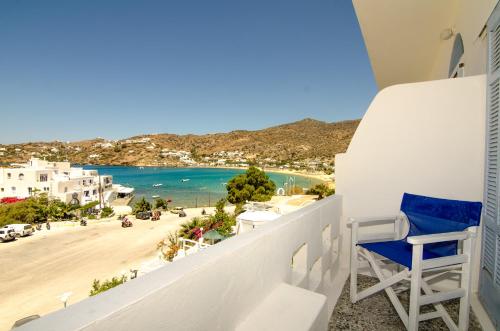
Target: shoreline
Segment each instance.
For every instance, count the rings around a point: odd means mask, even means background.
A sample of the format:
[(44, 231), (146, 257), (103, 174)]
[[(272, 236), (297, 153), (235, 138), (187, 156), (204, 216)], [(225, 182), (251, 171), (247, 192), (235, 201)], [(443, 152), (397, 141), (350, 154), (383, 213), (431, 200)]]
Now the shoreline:
[[(318, 180), (325, 184), (330, 186), (334, 186), (333, 176), (322, 173), (318, 173), (304, 172), (296, 170), (283, 169), (275, 168), (269, 167), (271, 168), (265, 168), (257, 167), (267, 173), (277, 173), (282, 174), (299, 176)], [(196, 168), (219, 169), (224, 169), (243, 170), (247, 170), (248, 168), (239, 167), (231, 166), (201, 166), (199, 167), (183, 167), (186, 168)]]
[[(94, 166), (101, 167), (133, 167), (138, 168), (142, 167), (147, 168), (154, 168), (191, 169), (223, 169), (242, 170), (244, 171), (248, 169), (248, 167), (227, 166), (212, 166), (208, 165), (192, 166), (178, 167), (180, 166), (163, 166), (141, 165), (117, 165), (109, 164), (111, 165), (101, 164), (87, 164), (83, 165), (79, 164), (78, 166), (85, 166), (90, 167)], [(274, 167), (266, 168), (262, 168), (257, 166), (257, 168), (261, 169), (266, 172), (283, 174), (299, 176), (318, 180), (326, 184), (329, 183), (334, 184), (334, 181), (332, 175), (328, 175), (324, 173), (313, 173), (305, 171), (285, 169), (273, 168)]]

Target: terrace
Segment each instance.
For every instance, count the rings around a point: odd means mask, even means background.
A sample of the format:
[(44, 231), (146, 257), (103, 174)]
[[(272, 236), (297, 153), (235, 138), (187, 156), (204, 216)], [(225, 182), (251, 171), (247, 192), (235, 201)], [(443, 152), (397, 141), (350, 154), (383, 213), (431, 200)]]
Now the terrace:
[[(486, 156), (485, 136), (487, 79), (483, 56), (486, 57), (487, 44), (482, 31), (497, 1), (485, 1), (483, 6), (472, 7), (461, 1), (447, 1), (392, 2), (388, 1), (366, 2), (355, 0), (354, 4), (379, 86), (387, 87), (376, 96), (363, 119), (346, 153), (336, 156), (336, 194), (289, 214), (266, 226), (222, 242), (97, 296), (88, 299), (25, 325), (20, 330), (310, 330), (345, 329), (356, 330), (375, 329), (382, 325), (389, 330), (399, 330), (404, 328), (384, 294), (378, 294), (352, 305), (348, 300), (348, 274), (350, 263), (350, 228), (345, 220), (350, 217), (396, 215), (404, 192), (455, 199), (483, 201)], [(472, 256), (472, 311), (470, 329), (494, 329), (484, 307), (494, 319), (496, 306), (483, 307), (477, 295), (485, 278), (480, 235), (476, 255)], [(474, 76), (447, 80), (448, 56), (454, 40), (438, 40), (443, 27), (453, 23), (463, 34), (469, 69)], [(422, 329), (440, 329), (444, 327), (439, 319), (421, 325)], [(437, 289), (452, 286), (457, 279), (444, 279), (432, 285)], [(406, 23), (396, 33), (391, 24), (394, 20)], [(370, 278), (360, 277), (361, 288), (374, 281)], [(398, 45), (389, 56), (385, 45)], [(431, 23), (421, 30), (421, 20), (425, 17)], [(406, 35), (421, 35), (421, 39), (402, 38)], [(380, 225), (374, 232), (384, 233), (387, 229)], [(456, 303), (451, 301), (446, 308), (456, 310)], [(363, 270), (366, 276), (373, 275), (367, 270)]]

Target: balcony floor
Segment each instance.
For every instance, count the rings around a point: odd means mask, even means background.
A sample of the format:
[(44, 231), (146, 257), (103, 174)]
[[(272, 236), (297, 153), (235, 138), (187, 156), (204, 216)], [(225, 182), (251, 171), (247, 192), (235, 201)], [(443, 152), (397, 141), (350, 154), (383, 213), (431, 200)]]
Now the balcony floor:
[[(349, 279), (345, 284), (341, 295), (330, 319), (329, 330), (379, 330), (383, 329), (384, 331), (405, 330), (404, 326), (396, 313), (385, 292), (380, 292), (355, 304), (351, 304), (349, 296)], [(448, 330), (444, 322), (440, 318), (421, 322), (419, 326), (419, 330)], [(453, 320), (457, 321), (458, 315), (459, 299), (449, 301), (444, 304)], [(377, 283), (377, 279), (371, 277), (358, 275), (358, 288), (363, 289), (368, 287)], [(482, 330), (480, 324), (471, 310), (469, 330)], [(406, 309), (408, 309), (408, 304), (409, 290), (398, 295)], [(434, 311), (433, 306), (423, 306), (422, 312)]]

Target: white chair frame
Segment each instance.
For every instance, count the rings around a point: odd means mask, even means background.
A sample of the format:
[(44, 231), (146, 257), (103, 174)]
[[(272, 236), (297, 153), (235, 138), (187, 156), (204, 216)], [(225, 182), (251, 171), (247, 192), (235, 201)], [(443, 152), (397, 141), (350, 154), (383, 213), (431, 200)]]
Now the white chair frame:
[[(402, 228), (401, 220), (396, 216), (391, 217), (380, 217), (348, 218), (352, 228), (351, 262), (350, 273), (350, 294), (351, 302), (354, 303), (380, 291), (385, 291), (407, 330), (414, 331), (418, 330), (419, 322), (436, 318), (442, 318), (450, 330), (467, 330), (469, 323), (469, 315), (471, 284), (471, 258), (474, 254), (477, 226), (470, 227), (464, 231), (407, 237), (407, 242), (412, 244), (412, 269), (407, 268), (388, 277), (384, 275), (379, 265), (380, 260), (371, 252), (358, 245), (364, 243), (393, 240), (400, 240)], [(438, 258), (423, 260), (423, 245), (447, 241), (462, 241), (463, 245), (456, 255)], [(451, 291), (436, 292), (432, 289), (428, 282), (449, 272), (457, 272), (461, 274), (460, 287)], [(380, 281), (379, 283), (358, 293), (357, 286), (357, 276), (359, 264), (363, 259), (367, 261)], [(395, 290), (392, 286), (403, 281), (410, 281), (410, 289), (409, 312), (407, 313), (397, 296)], [(359, 235), (359, 226), (387, 223), (394, 222), (394, 232)], [(460, 297), (460, 305), (458, 327), (453, 320), (440, 302)], [(433, 304), (436, 310), (425, 314), (420, 314), (420, 306), (428, 304)], [(423, 277), (423, 272), (434, 272), (429, 277)]]

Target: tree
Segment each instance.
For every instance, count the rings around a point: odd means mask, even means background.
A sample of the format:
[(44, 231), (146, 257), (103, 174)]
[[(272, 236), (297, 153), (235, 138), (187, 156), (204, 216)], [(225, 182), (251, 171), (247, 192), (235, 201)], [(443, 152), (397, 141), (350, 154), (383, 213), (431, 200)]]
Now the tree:
[(112, 216), (114, 212), (113, 209), (114, 208), (108, 207), (104, 207), (101, 212), (100, 216), (102, 217), (100, 218), (106, 218)]
[(214, 229), (218, 231), (221, 235), (226, 236), (230, 235), (232, 232), (232, 226), (236, 225), (236, 215), (230, 215), (225, 212), (224, 208), (226, 203), (226, 199), (220, 199), (216, 204), (216, 210), (214, 215), (209, 218), (209, 228), (204, 232)]
[(194, 217), (194, 218), (187, 222), (183, 223), (180, 225), (181, 227), (179, 231), (179, 236), (186, 239), (196, 240), (198, 239), (196, 235), (197, 230), (201, 228), (203, 228), (205, 232), (207, 231), (208, 223), (206, 219), (202, 219), (198, 217)]
[(168, 204), (166, 200), (159, 198), (155, 200), (154, 208), (157, 209), (167, 209), (168, 211)]
[(140, 212), (144, 212), (151, 211), (152, 206), (151, 205), (143, 196), (139, 201), (136, 202), (133, 210), (133, 214), (135, 215)]
[(306, 192), (307, 195), (318, 195), (318, 200), (320, 200), (327, 196), (329, 196), (335, 193), (335, 190), (328, 187), (324, 184), (318, 184), (308, 190)]
[(265, 174), (265, 172), (253, 166), (251, 166), (244, 174), (240, 174), (231, 179), (228, 183), (226, 187), (228, 194), (227, 198), (229, 202), (234, 204), (243, 203), (246, 201), (269, 201), (274, 194), (276, 189), (275, 183)]

